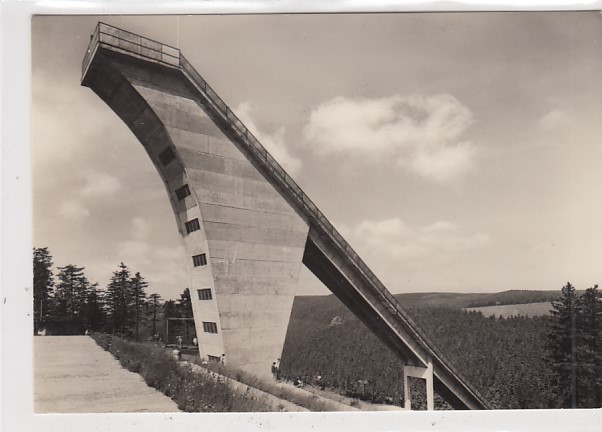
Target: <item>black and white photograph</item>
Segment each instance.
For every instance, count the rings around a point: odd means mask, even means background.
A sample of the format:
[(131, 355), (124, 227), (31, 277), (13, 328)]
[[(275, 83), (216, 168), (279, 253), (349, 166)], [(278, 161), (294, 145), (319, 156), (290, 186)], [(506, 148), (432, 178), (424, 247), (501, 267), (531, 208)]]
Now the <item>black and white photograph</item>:
[(402, 418), (411, 411), (601, 409), (602, 403), (602, 229), (602, 80), (602, 14), (596, 11), (350, 13), (185, 15), (36, 15), (31, 18), (32, 333), (33, 355), (33, 409), (36, 414), (109, 413), (381, 413)]

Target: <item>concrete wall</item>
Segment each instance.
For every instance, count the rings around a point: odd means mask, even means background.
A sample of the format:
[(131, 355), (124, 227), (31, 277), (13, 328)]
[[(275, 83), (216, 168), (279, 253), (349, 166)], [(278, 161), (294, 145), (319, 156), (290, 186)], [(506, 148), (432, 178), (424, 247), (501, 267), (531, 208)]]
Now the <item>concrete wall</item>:
[[(256, 374), (269, 376), (272, 362), (281, 356), (297, 284), (298, 276), (309, 229), (307, 224), (209, 117), (202, 108), (202, 101), (194, 99), (194, 93), (183, 87), (177, 76), (172, 79), (164, 71), (153, 73), (152, 68), (137, 67), (136, 63), (118, 56), (110, 60), (111, 66), (117, 69), (158, 119), (166, 136), (157, 142), (143, 143), (164, 180), (188, 257), (191, 297), (200, 353), (202, 357), (226, 355), (226, 362)], [(184, 224), (195, 218), (199, 220), (201, 229), (188, 234)], [(180, 201), (174, 192), (185, 184), (189, 186), (191, 195)], [(204, 252), (207, 257), (207, 265), (195, 267), (191, 257)], [(160, 160), (160, 156), (169, 146), (176, 158), (165, 165)], [(198, 289), (211, 289), (212, 300), (199, 300)], [(204, 332), (203, 322), (216, 323), (217, 334)], [(145, 111), (129, 99), (118, 103), (129, 104), (127, 111)]]

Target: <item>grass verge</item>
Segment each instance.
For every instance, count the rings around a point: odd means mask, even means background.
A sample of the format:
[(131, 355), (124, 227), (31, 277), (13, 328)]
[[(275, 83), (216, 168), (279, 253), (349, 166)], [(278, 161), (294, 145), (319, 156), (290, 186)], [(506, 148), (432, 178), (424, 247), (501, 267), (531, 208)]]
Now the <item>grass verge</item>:
[(190, 361), (207, 369), (247, 385), (248, 386), (270, 394), (285, 400), (314, 412), (342, 411), (339, 403), (327, 399), (305, 391), (298, 391), (286, 387), (279, 383), (267, 381), (247, 372), (224, 365), (220, 363), (213, 363), (203, 364), (199, 357), (186, 356), (186, 360)]
[(102, 333), (96, 333), (91, 335), (98, 345), (109, 352), (118, 359), (124, 368), (140, 374), (148, 385), (160, 391), (176, 402), (179, 409), (186, 412), (259, 412), (274, 411), (264, 398), (255, 398), (251, 396), (238, 394), (231, 389), (226, 383), (217, 381), (192, 371), (191, 367), (180, 364), (160, 347), (151, 343), (141, 343), (128, 341), (122, 338)]

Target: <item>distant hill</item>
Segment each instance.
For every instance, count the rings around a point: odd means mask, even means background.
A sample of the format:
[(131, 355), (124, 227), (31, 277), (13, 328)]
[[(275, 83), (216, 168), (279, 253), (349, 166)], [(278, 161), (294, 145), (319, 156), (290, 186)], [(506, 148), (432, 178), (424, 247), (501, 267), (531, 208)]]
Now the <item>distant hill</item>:
[[(553, 291), (517, 290), (509, 290), (497, 293), (445, 293), (441, 292), (429, 293), (413, 293), (395, 294), (394, 296), (403, 307), (411, 308), (432, 307), (445, 307), (461, 309), (477, 307), (522, 304), (546, 302), (550, 302), (559, 298), (560, 294), (560, 290)], [(316, 306), (327, 307), (328, 303), (333, 302), (333, 306), (339, 301), (332, 295), (326, 296), (304, 296), (310, 303), (316, 301)], [(582, 295), (582, 290), (577, 292)], [(328, 300), (329, 296), (333, 300)]]
[(435, 306), (444, 306), (456, 308), (464, 308), (503, 305), (535, 303), (542, 302), (550, 302), (559, 298), (560, 294), (559, 290), (552, 291), (518, 290), (510, 290), (497, 293), (419, 293), (399, 294), (395, 295), (396, 299), (403, 305), (410, 307)]

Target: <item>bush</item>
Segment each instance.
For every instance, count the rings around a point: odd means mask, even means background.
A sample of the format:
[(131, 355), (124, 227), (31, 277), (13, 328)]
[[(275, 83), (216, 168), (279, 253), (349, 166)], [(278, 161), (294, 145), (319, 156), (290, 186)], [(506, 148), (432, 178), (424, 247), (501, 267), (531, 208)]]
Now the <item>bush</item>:
[(140, 374), (148, 385), (160, 391), (177, 403), (179, 409), (186, 412), (253, 412), (270, 411), (270, 406), (262, 400), (235, 393), (227, 384), (213, 380), (209, 377), (196, 373), (187, 365), (181, 365), (161, 348), (154, 344), (133, 342), (106, 334), (96, 333), (91, 335), (98, 345), (109, 352), (118, 359), (124, 368)]

